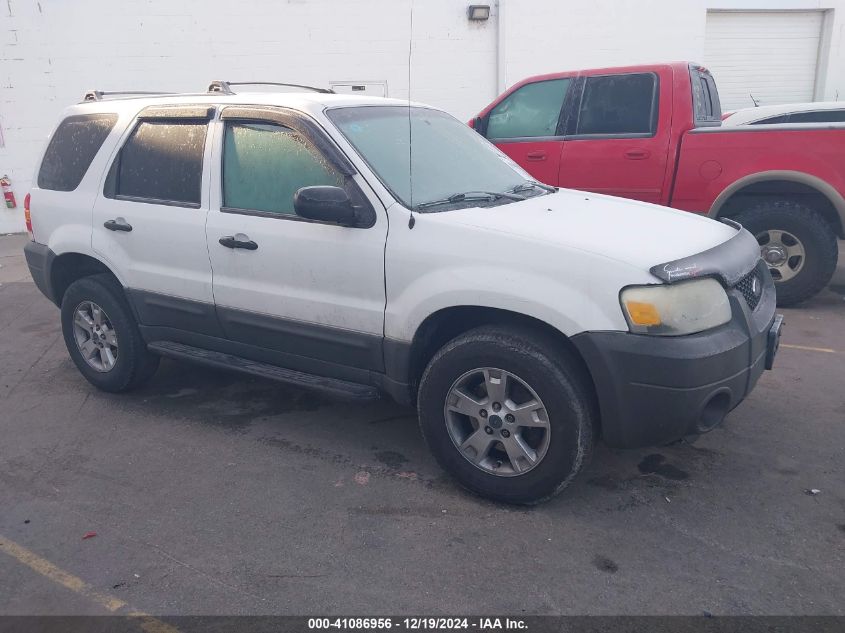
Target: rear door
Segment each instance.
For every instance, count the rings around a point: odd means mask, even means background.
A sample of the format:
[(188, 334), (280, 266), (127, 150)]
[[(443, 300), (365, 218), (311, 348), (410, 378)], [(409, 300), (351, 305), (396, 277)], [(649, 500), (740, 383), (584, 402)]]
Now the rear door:
[(659, 103), (671, 104), (671, 86), (669, 81), (660, 82), (657, 73), (639, 72), (599, 75), (579, 78), (560, 163), (558, 180), (561, 186), (657, 203), (664, 199), (664, 181), (667, 165), (671, 117), (659, 117)]
[(210, 145), (206, 141), (214, 107), (202, 106), (159, 106), (143, 110), (122, 141), (112, 160), (102, 191), (98, 195), (93, 211), (92, 245), (94, 250), (114, 270), (126, 287), (144, 325), (173, 327), (209, 334), (219, 334), (213, 306), (211, 271), (205, 236), (205, 225), (208, 208), (208, 175), (203, 166), (210, 156)]
[(541, 182), (552, 185), (557, 185), (565, 122), (562, 118), (565, 101), (573, 82), (573, 78), (558, 78), (526, 84), (505, 97), (484, 117), (481, 132), (516, 162)]

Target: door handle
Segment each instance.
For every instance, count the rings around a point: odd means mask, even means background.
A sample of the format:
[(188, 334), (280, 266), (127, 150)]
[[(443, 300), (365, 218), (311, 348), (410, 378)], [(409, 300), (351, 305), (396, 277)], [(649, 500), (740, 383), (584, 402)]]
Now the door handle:
[(253, 251), (257, 249), (258, 247), (257, 243), (249, 239), (246, 235), (239, 234), (235, 236), (224, 236), (219, 239), (219, 243), (224, 246), (233, 249), (243, 249)]
[(526, 159), (529, 161), (545, 161), (547, 157), (547, 152), (540, 150), (538, 151), (534, 151), (526, 153)]
[(643, 149), (636, 148), (628, 150), (624, 153), (625, 159), (636, 160), (641, 160), (646, 159), (650, 157), (650, 151)]
[(105, 221), (103, 225), (107, 229), (112, 231), (131, 232), (133, 227), (122, 217), (118, 217), (118, 218)]

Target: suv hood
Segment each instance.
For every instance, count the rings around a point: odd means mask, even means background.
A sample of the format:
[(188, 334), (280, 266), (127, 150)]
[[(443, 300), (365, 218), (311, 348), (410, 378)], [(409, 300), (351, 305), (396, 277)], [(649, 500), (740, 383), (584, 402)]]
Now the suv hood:
[(562, 189), (556, 193), (494, 207), (461, 209), (436, 214), (444, 220), (491, 232), (508, 234), (527, 240), (559, 245), (586, 251), (623, 262), (643, 270), (648, 270), (656, 265), (698, 254), (721, 244), (738, 234), (736, 228), (693, 213), (650, 204), (602, 195)]

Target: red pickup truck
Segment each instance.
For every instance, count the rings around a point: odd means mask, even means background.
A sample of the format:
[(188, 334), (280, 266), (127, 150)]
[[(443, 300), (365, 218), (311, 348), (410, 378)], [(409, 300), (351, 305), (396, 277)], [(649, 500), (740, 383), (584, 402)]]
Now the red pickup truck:
[(699, 65), (684, 62), (631, 67), (565, 72), (532, 77), (515, 84), (469, 123), (542, 183), (636, 199), (720, 218), (734, 218), (755, 235), (776, 282), (779, 305), (792, 305), (810, 298), (828, 283), (837, 265), (837, 239), (845, 235), (845, 124), (815, 123), (722, 127), (719, 97), (711, 74)]

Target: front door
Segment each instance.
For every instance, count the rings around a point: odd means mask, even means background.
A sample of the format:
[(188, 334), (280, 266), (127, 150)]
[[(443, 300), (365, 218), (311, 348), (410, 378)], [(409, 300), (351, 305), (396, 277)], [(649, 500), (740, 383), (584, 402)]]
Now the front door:
[(563, 143), (563, 123), (561, 116), (567, 93), (572, 83), (572, 78), (560, 78), (526, 84), (506, 96), (494, 106), (485, 118), (482, 131), (488, 139), (540, 182), (556, 186)]
[[(278, 353), (278, 364), (308, 372), (344, 377), (337, 367), (376, 371), (383, 370), (382, 349), (385, 300), (384, 281), (384, 251), (387, 229), (387, 216), (360, 176), (338, 162), (334, 147), (323, 131), (299, 116), (273, 109), (225, 108), (215, 134), (215, 154), (217, 162), (213, 171), (211, 205), (207, 226), (208, 249), (213, 269), (213, 285), (217, 314), (227, 339)], [(302, 219), (294, 213), (293, 198), (298, 188), (323, 185), (344, 187), (356, 206), (367, 211), (372, 221), (355, 228)]]

